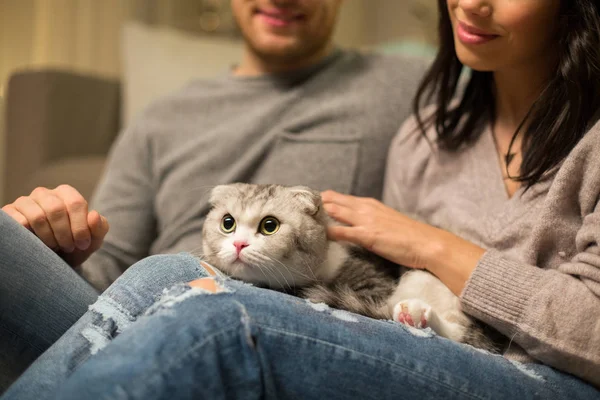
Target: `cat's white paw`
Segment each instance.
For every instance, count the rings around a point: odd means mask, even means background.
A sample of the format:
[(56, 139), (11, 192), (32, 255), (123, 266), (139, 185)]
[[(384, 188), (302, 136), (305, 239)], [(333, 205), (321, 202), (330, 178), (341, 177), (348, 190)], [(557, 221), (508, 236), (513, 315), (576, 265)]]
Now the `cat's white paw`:
[(393, 320), (397, 322), (417, 328), (424, 328), (428, 327), (432, 316), (432, 310), (430, 305), (418, 299), (408, 299), (398, 302), (393, 309)]

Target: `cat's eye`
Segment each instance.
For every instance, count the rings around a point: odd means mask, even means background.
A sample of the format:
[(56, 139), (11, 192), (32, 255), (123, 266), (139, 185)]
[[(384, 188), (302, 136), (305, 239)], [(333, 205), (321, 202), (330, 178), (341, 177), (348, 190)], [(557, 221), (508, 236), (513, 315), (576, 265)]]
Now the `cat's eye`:
[(260, 222), (259, 229), (260, 233), (264, 235), (272, 235), (276, 233), (279, 229), (280, 227), (280, 223), (276, 218), (272, 217), (266, 217)]
[(230, 233), (234, 231), (236, 227), (236, 223), (234, 218), (229, 214), (227, 214), (222, 218), (221, 225), (221, 230), (225, 233)]

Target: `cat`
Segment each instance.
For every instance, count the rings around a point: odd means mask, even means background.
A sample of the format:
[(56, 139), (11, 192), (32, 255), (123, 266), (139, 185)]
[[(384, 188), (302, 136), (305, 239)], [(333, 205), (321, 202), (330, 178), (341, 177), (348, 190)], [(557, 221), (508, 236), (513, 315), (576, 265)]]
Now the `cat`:
[(358, 246), (328, 240), (326, 233), (328, 225), (334, 223), (323, 209), (320, 193), (303, 186), (263, 185), (236, 183), (217, 186), (212, 190), (209, 201), (211, 206), (203, 227), (203, 260), (214, 266), (228, 276), (260, 286), (288, 292), (316, 303), (324, 303), (332, 307), (379, 319), (390, 319), (418, 328), (429, 327), (440, 336), (490, 351), (496, 352), (496, 346), (480, 325), (461, 311), (459, 299), (435, 276), (423, 270), (413, 270), (397, 265)]

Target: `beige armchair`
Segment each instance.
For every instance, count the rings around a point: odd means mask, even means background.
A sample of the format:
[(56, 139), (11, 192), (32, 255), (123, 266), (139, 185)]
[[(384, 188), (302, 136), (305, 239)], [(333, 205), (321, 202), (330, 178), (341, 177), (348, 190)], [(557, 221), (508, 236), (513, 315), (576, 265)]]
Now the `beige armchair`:
[(86, 198), (90, 198), (101, 173), (107, 153), (120, 127), (120, 85), (118, 81), (105, 79), (56, 70), (18, 71), (10, 77), (5, 98), (5, 153), (4, 184), (2, 204), (9, 202), (39, 186), (54, 187), (66, 182), (77, 188)]

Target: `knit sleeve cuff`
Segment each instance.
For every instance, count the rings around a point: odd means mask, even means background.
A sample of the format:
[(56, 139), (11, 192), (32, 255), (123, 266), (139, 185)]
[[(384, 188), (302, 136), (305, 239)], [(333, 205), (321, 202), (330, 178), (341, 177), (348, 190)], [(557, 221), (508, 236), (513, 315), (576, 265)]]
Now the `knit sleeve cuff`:
[(543, 270), (531, 265), (521, 263), (508, 259), (495, 250), (489, 250), (483, 255), (462, 292), (461, 299), (463, 310), (468, 314), (492, 326), (507, 336), (512, 336), (532, 294), (536, 292), (539, 285), (542, 281)]

